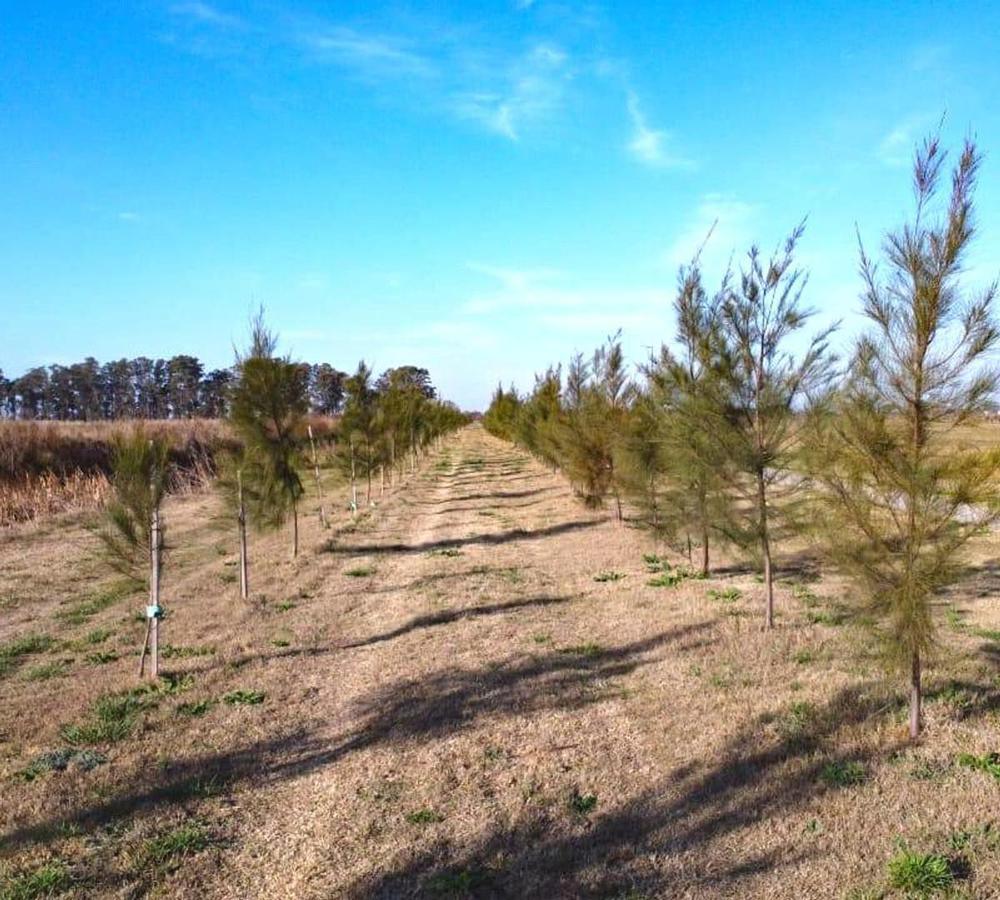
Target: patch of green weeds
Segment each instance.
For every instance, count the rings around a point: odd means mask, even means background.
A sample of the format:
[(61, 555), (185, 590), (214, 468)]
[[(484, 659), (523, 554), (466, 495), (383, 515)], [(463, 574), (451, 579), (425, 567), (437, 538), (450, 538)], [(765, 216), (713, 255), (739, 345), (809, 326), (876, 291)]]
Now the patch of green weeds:
[(20, 663), (22, 657), (47, 651), (56, 643), (50, 636), (42, 634), (29, 634), (0, 645), (0, 677)]
[(134, 591), (131, 584), (123, 583), (107, 589), (88, 598), (60, 609), (56, 614), (56, 618), (70, 625), (82, 625), (91, 618), (129, 596)]
[(179, 715), (193, 718), (202, 716), (206, 714), (214, 704), (211, 700), (205, 699), (200, 701), (182, 702), (177, 706), (176, 710)]
[(35, 900), (51, 897), (68, 890), (72, 885), (72, 877), (67, 867), (61, 861), (53, 861), (45, 864), (31, 871), (12, 876), (6, 876), (0, 884), (0, 900)]
[(994, 778), (1000, 780), (1000, 753), (995, 752), (984, 754), (985, 755), (961, 754), (957, 757), (957, 763), (961, 766), (984, 772), (990, 775)]
[(572, 811), (577, 814), (583, 816), (588, 815), (596, 809), (598, 804), (598, 799), (596, 795), (592, 794), (581, 795), (576, 789), (569, 799), (569, 805)]
[(742, 593), (737, 587), (731, 587), (723, 590), (717, 589), (710, 589), (707, 593), (708, 598), (714, 601), (730, 604), (737, 602), (742, 598)]
[(160, 866), (175, 864), (179, 859), (195, 854), (207, 848), (211, 842), (210, 834), (204, 826), (199, 823), (189, 823), (146, 841), (142, 849), (142, 856), (147, 862)]
[(443, 548), (430, 551), (427, 555), (430, 557), (440, 557), (453, 558), (463, 556), (464, 552), (457, 548), (450, 547), (448, 548)]
[(115, 633), (111, 629), (105, 628), (91, 630), (84, 638), (84, 643), (91, 645), (97, 645), (103, 643)]
[(358, 566), (347, 570), (343, 573), (348, 577), (357, 578), (365, 578), (373, 576), (377, 570), (372, 566)]
[(296, 603), (289, 600), (287, 600), (280, 603), (275, 606), (276, 611), (280, 612), (284, 612), (289, 611), (296, 608)]
[(486, 886), (490, 880), (489, 874), (480, 869), (462, 869), (455, 871), (449, 871), (436, 874), (428, 879), (427, 886), (433, 894), (440, 896), (466, 897), (473, 892)]
[(266, 694), (260, 691), (254, 690), (239, 689), (229, 692), (222, 697), (223, 702), (230, 705), (258, 705), (264, 702)]
[(832, 761), (824, 766), (820, 773), (820, 779), (830, 786), (843, 787), (852, 786), (862, 783), (866, 777), (866, 772), (863, 765), (856, 761)]
[(559, 651), (562, 653), (590, 658), (597, 657), (603, 652), (603, 648), (599, 644), (592, 642), (585, 643), (563, 648)]
[(807, 648), (802, 648), (792, 653), (792, 660), (796, 663), (802, 665), (808, 664), (815, 661), (817, 657), (813, 651)]
[(430, 809), (423, 808), (406, 814), (406, 821), (413, 825), (423, 825), (439, 823), (444, 820), (444, 816)]
[(90, 771), (107, 762), (106, 756), (91, 750), (77, 750), (70, 748), (62, 748), (58, 750), (45, 752), (37, 756), (23, 769), (16, 773), (16, 777), (23, 782), (29, 783), (35, 780), (43, 774), (50, 772), (61, 772), (67, 770), (71, 764), (83, 771)]
[(104, 695), (97, 700), (91, 710), (89, 719), (81, 724), (63, 726), (61, 733), (63, 739), (72, 746), (116, 743), (130, 736), (138, 722), (140, 713), (151, 705), (149, 699), (143, 695), (145, 691), (139, 690), (122, 693)]
[(603, 571), (594, 576), (593, 580), (599, 583), (616, 582), (627, 577), (624, 573), (609, 570), (607, 571)]
[(30, 668), (24, 673), (25, 680), (32, 681), (42, 681), (64, 676), (68, 673), (69, 663), (66, 659), (60, 659), (52, 662), (40, 664)]
[(214, 646), (207, 645), (197, 646), (178, 646), (170, 644), (165, 644), (160, 647), (160, 654), (163, 659), (180, 659), (202, 657), (215, 654), (216, 650)]
[(541, 645), (548, 645), (552, 644), (552, 636), (548, 633), (537, 633), (532, 636), (534, 643)]
[(908, 893), (926, 897), (938, 891), (946, 890), (953, 884), (954, 876), (948, 859), (941, 855), (915, 853), (904, 849), (890, 860), (887, 867), (890, 885), (894, 888)]
[(91, 665), (102, 665), (117, 661), (119, 657), (116, 651), (110, 650), (105, 650), (89, 654), (85, 657), (85, 661)]
[(778, 731), (786, 740), (797, 741), (807, 737), (809, 730), (814, 722), (816, 715), (815, 707), (807, 701), (796, 701), (791, 704), (788, 709), (778, 720)]

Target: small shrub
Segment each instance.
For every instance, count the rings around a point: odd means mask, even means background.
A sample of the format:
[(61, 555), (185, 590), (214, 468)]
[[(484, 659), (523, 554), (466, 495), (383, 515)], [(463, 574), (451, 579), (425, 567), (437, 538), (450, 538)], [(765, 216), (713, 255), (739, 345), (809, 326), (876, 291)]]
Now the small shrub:
[(569, 803), (570, 808), (578, 815), (586, 816), (595, 810), (598, 804), (598, 799), (596, 795), (591, 794), (585, 795), (581, 795), (578, 791), (574, 791), (570, 798)]
[(845, 787), (859, 784), (865, 780), (866, 774), (864, 766), (855, 761), (833, 761), (824, 766), (820, 774), (821, 779), (829, 785), (840, 787)]
[(918, 895), (925, 896), (937, 891), (946, 889), (952, 885), (954, 878), (949, 862), (945, 857), (934, 854), (920, 854), (902, 850), (888, 862), (889, 881), (893, 888)]
[(257, 705), (263, 703), (266, 697), (265, 693), (254, 690), (248, 690), (240, 689), (228, 693), (223, 696), (222, 701), (230, 705)]

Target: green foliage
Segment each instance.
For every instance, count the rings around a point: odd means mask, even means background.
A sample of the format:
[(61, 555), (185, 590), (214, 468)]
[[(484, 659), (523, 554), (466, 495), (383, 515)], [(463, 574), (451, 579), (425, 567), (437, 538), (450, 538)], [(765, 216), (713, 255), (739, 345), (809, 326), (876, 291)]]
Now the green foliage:
[(24, 656), (44, 652), (53, 646), (54, 640), (47, 635), (29, 634), (0, 645), (0, 676), (16, 667)]
[(355, 578), (365, 578), (372, 577), (376, 572), (375, 566), (358, 566), (345, 570), (345, 576)]
[[(299, 439), (308, 405), (306, 372), (302, 366), (287, 357), (275, 357), (277, 337), (265, 327), (262, 311), (252, 322), (251, 346), (246, 354), (238, 357), (236, 366), (237, 378), (231, 394), (230, 422), (242, 441), (243, 453), (229, 462), (229, 470), (239, 470), (242, 479), (245, 505), (250, 522), (258, 527), (273, 528), (280, 526), (292, 515), (304, 490), (299, 473)], [(235, 478), (231, 475), (227, 482), (231, 494)]]
[(266, 697), (265, 693), (255, 690), (238, 689), (227, 693), (222, 698), (223, 702), (232, 705), (257, 705), (263, 703)]
[[(148, 437), (140, 423), (128, 431), (114, 436), (111, 459), (113, 498), (106, 508), (104, 525), (98, 531), (109, 564), (117, 571), (134, 581), (142, 581), (147, 575), (151, 553), (150, 528), (153, 512), (159, 508), (166, 493), (169, 479), (169, 451), (165, 440)], [(161, 524), (161, 553), (164, 532)]]
[(583, 816), (588, 815), (596, 809), (598, 804), (598, 800), (597, 796), (592, 794), (582, 795), (575, 789), (569, 800), (570, 809), (577, 814)]
[(81, 724), (63, 726), (61, 736), (70, 746), (108, 744), (120, 741), (130, 736), (138, 723), (141, 712), (152, 704), (145, 690), (139, 689), (122, 693), (104, 695), (97, 700), (91, 710), (88, 720)]
[(627, 577), (624, 573), (609, 570), (601, 572), (594, 576), (593, 580), (599, 583), (616, 582)]
[(44, 864), (30, 872), (14, 876), (2, 876), (0, 883), (0, 900), (38, 900), (42, 898), (52, 897), (68, 890), (72, 885), (72, 877), (66, 866), (60, 860)]
[(1000, 753), (993, 752), (979, 756), (971, 754), (960, 754), (957, 758), (958, 764), (969, 768), (985, 772), (1000, 781)]
[(209, 846), (211, 839), (208, 830), (200, 823), (190, 823), (147, 841), (144, 845), (142, 854), (146, 861), (155, 865), (174, 864), (181, 858), (200, 852)]
[(178, 703), (176, 710), (179, 715), (193, 718), (205, 715), (211, 708), (213, 704), (211, 700), (206, 700)]
[(862, 783), (867, 776), (863, 765), (855, 761), (834, 761), (825, 765), (821, 771), (820, 778), (826, 783), (832, 786), (843, 787), (856, 785)]
[(938, 891), (945, 890), (952, 885), (954, 878), (949, 862), (945, 857), (934, 854), (923, 854), (902, 850), (888, 862), (889, 881), (893, 888), (921, 896), (928, 896)]
[(418, 810), (411, 812), (406, 815), (406, 821), (411, 824), (418, 825), (423, 825), (439, 823), (444, 820), (444, 816), (430, 809), (423, 808)]

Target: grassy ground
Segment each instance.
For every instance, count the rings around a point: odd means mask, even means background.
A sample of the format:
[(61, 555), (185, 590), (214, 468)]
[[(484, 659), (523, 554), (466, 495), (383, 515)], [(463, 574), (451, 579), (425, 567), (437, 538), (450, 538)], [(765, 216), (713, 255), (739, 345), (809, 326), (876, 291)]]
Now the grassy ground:
[(343, 508), (326, 532), (311, 514), (303, 522), (303, 554), (291, 562), (284, 533), (253, 540), (252, 604), (237, 599), (234, 532), (208, 496), (185, 497), (169, 505), (165, 679), (141, 687), (135, 677), (140, 601), (102, 574), (89, 532), (67, 520), (0, 535), (0, 843), (4, 869), (0, 896), (327, 897), (905, 897), (904, 885), (952, 883), (950, 896), (995, 897), (1000, 883), (1000, 767), (990, 764), (1000, 725), (1000, 561), (995, 536), (983, 538), (966, 586), (941, 602), (942, 649), (928, 675), (927, 736), (917, 747), (907, 743), (902, 691), (884, 676), (868, 640), (844, 619), (845, 587), (798, 559), (785, 561), (776, 632), (761, 634), (761, 584), (729, 559), (710, 580), (685, 578), (677, 556), (578, 504), (561, 478), (474, 427), (464, 431), (355, 524)]

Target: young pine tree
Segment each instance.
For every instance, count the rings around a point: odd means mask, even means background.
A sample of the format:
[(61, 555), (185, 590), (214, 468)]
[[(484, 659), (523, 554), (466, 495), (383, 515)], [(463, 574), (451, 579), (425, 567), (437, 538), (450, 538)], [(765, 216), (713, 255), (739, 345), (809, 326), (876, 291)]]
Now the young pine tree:
[(813, 312), (800, 304), (806, 279), (802, 271), (794, 268), (794, 251), (804, 229), (799, 225), (769, 260), (763, 259), (756, 245), (750, 249), (737, 286), (725, 289), (718, 313), (724, 363), (718, 369), (728, 413), (718, 429), (737, 499), (734, 509), (743, 512), (731, 533), (733, 539), (760, 555), (765, 589), (765, 628), (773, 628), (774, 604), (772, 549), (782, 525), (788, 522), (804, 492), (805, 481), (792, 467), (803, 419), (801, 407), (812, 393), (821, 390), (831, 377), (827, 341), (833, 327), (819, 332), (809, 340), (803, 353), (797, 356), (789, 349), (790, 339), (803, 328)]
[(975, 295), (959, 282), (974, 230), (973, 194), (980, 158), (974, 145), (967, 141), (952, 174), (950, 197), (945, 211), (934, 209), (945, 157), (937, 138), (929, 139), (916, 151), (913, 178), (916, 206), (912, 222), (888, 234), (884, 242), (884, 272), (861, 250), (864, 313), (873, 327), (858, 343), (846, 385), (817, 422), (819, 429), (810, 442), (812, 464), (824, 489), (820, 496), (820, 515), (830, 555), (861, 588), (891, 659), (908, 673), (910, 688), (910, 735), (915, 739), (921, 731), (921, 668), (936, 642), (932, 603), (936, 593), (960, 577), (963, 545), (982, 527), (996, 520), (1000, 511), (1000, 451), (963, 447), (955, 430), (982, 409), (998, 385), (997, 371), (983, 362), (999, 341), (994, 306), (996, 284)]
[(274, 356), (278, 338), (265, 327), (261, 313), (253, 322), (251, 346), (247, 354), (237, 358), (237, 378), (231, 396), (230, 422), (244, 444), (244, 457), (240, 468), (246, 512), (258, 527), (278, 527), (292, 518), (292, 557), (298, 555), (298, 504), (304, 490), (299, 471), (299, 437), (308, 407), (307, 385), (303, 367), (287, 358)]
[(107, 558), (112, 567), (132, 580), (141, 581), (148, 572), (149, 596), (147, 611), (147, 626), (139, 664), (139, 675), (143, 674), (147, 649), (151, 650), (151, 675), (158, 676), (158, 627), (162, 613), (160, 607), (160, 586), (164, 549), (164, 531), (160, 517), (160, 508), (166, 493), (168, 481), (168, 449), (163, 441), (147, 438), (141, 426), (115, 438), (112, 455), (112, 476), (113, 498), (106, 510), (104, 528), (99, 532)]

